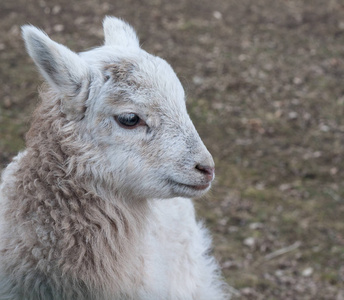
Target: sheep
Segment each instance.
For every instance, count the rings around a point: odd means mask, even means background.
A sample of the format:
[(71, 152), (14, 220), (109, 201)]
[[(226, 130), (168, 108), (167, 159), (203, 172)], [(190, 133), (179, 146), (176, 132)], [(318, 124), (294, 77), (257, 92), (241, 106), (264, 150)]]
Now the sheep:
[(82, 300), (138, 299), (147, 300), (218, 300), (229, 299), (228, 287), (221, 278), (220, 269), (214, 258), (209, 254), (211, 239), (203, 225), (196, 221), (194, 207), (190, 198), (201, 196), (208, 191), (214, 178), (214, 160), (201, 140), (186, 110), (184, 89), (168, 62), (141, 50), (135, 30), (127, 23), (114, 17), (106, 17), (103, 23), (105, 39), (104, 45), (85, 52), (77, 53), (52, 40), (42, 31), (31, 25), (22, 26), (23, 38), (28, 52), (46, 81), (40, 93), (42, 101), (34, 113), (31, 126), (26, 137), (26, 149), (15, 157), (2, 174), (0, 193), (0, 299), (24, 300)]

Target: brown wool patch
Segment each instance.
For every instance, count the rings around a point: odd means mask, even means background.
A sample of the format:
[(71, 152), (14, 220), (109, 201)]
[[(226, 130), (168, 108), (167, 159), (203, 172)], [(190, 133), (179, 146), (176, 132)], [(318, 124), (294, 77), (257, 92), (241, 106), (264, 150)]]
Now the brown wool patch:
[[(80, 166), (85, 145), (78, 145), (77, 129), (73, 128), (60, 111), (59, 101), (49, 101), (49, 93), (43, 93), (43, 102), (34, 113), (32, 125), (27, 135), (27, 154), (21, 159), (19, 168), (16, 173), (16, 191), (8, 193), (9, 203), (6, 213), (6, 219), (9, 227), (21, 229), (7, 241), (8, 249), (3, 249), (5, 263), (11, 272), (26, 277), (31, 271), (36, 270), (57, 278), (65, 276), (80, 280), (87, 286), (108, 286), (115, 292), (121, 290), (122, 283), (129, 280), (123, 275), (124, 269), (133, 264), (132, 281), (144, 269), (139, 253), (133, 254), (132, 241), (137, 239), (143, 227), (145, 211), (148, 209), (145, 203), (128, 208), (120, 199), (102, 199), (89, 188), (90, 174), (78, 174), (79, 170), (84, 170), (88, 168)], [(24, 269), (19, 265), (25, 262)]]

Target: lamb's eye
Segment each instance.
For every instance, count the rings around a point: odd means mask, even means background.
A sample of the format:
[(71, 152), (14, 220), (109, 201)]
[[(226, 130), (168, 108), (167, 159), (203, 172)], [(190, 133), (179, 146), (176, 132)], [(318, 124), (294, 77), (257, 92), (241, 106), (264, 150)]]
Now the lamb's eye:
[(136, 114), (132, 113), (128, 113), (126, 114), (122, 114), (115, 117), (116, 120), (119, 125), (125, 128), (134, 128), (138, 126), (142, 123), (144, 123)]

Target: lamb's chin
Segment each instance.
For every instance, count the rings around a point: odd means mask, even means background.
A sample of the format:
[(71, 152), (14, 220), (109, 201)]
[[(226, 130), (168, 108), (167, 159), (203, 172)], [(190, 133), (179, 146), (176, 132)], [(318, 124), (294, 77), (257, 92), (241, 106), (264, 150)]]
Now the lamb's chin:
[(211, 182), (204, 184), (205, 183), (189, 185), (191, 184), (186, 184), (174, 181), (170, 181), (170, 184), (174, 193), (175, 193), (179, 196), (186, 197), (190, 197), (194, 198), (195, 197), (199, 197), (203, 196), (206, 192), (208, 192), (211, 186)]

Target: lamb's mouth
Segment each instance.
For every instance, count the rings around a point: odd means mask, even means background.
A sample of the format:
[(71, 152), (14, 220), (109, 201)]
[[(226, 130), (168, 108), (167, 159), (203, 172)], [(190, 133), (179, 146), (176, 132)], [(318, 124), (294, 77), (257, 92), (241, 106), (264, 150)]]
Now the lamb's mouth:
[(205, 190), (210, 187), (210, 183), (209, 183), (202, 185), (194, 185), (184, 184), (173, 180), (169, 180), (171, 181), (169, 182), (175, 186), (181, 187), (182, 188), (186, 188), (194, 190), (200, 190), (198, 191)]

